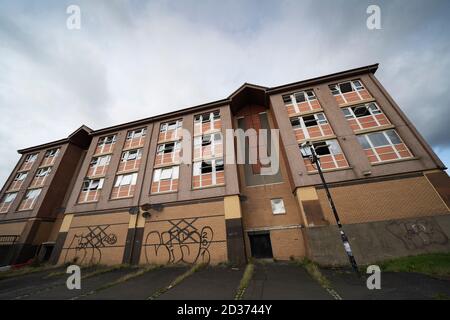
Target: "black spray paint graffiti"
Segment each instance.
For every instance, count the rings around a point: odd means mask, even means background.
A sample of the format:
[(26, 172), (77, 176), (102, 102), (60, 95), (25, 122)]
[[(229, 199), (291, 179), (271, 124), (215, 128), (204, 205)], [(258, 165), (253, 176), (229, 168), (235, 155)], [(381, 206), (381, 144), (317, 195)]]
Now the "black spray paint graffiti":
[[(88, 232), (84, 234), (82, 233), (74, 235), (69, 245), (68, 249), (75, 249), (75, 256), (78, 264), (96, 264), (100, 263), (102, 257), (102, 253), (101, 249), (115, 244), (117, 241), (117, 236), (113, 233), (109, 233), (107, 232), (111, 225), (98, 225), (96, 226), (87, 226)], [(67, 257), (69, 250), (67, 249), (64, 262), (67, 262)]]
[(213, 231), (211, 227), (205, 226), (199, 230), (193, 225), (198, 218), (191, 219), (169, 220), (171, 226), (168, 230), (161, 233), (158, 231), (152, 231), (147, 234), (145, 242), (145, 252), (147, 263), (152, 263), (157, 256), (159, 262), (163, 261), (167, 263), (209, 263), (210, 259), (210, 253), (208, 249), (213, 238)]
[(402, 241), (408, 250), (421, 249), (429, 246), (433, 244), (444, 245), (448, 243), (448, 238), (437, 223), (431, 220), (419, 219), (419, 220), (403, 222), (397, 221), (393, 221), (386, 226), (387, 230)]

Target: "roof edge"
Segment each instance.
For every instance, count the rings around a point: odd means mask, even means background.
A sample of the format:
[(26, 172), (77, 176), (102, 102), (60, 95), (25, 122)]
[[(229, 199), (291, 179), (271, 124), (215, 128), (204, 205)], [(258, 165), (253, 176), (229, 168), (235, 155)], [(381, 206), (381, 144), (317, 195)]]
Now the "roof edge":
[(365, 66), (347, 70), (334, 73), (322, 76), (316, 77), (287, 84), (269, 88), (266, 93), (270, 94), (275, 93), (289, 89), (293, 89), (299, 87), (307, 85), (311, 85), (319, 82), (330, 81), (347, 76), (359, 75), (365, 73), (370, 73), (369, 72), (374, 74), (378, 69), (379, 63), (374, 64)]
[(65, 138), (38, 145), (30, 147), (17, 150), (18, 153), (21, 154), (27, 153), (40, 150), (58, 146), (62, 144), (69, 143), (71, 138), (77, 133), (82, 130), (86, 131), (89, 135), (92, 131), (92, 129), (87, 126), (83, 124), (79, 128), (75, 130)]

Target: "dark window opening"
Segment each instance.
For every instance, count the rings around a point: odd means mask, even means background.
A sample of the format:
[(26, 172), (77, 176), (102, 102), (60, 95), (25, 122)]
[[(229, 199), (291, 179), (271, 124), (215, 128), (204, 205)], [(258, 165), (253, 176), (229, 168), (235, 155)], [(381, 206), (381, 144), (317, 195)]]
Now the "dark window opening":
[(350, 82), (345, 82), (347, 83), (343, 83), (339, 85), (341, 93), (345, 93), (353, 91), (352, 87)]

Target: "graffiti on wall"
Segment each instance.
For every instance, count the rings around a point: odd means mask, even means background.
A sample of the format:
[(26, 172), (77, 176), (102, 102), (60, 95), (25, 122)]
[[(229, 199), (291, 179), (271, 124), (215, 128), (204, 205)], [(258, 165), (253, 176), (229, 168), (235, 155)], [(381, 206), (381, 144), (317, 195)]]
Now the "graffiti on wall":
[(413, 221), (393, 221), (386, 226), (386, 230), (402, 241), (407, 250), (422, 249), (434, 244), (444, 245), (448, 243), (448, 238), (437, 223), (432, 220), (420, 219)]
[(75, 249), (75, 258), (79, 264), (96, 264), (100, 263), (102, 256), (102, 249), (109, 246), (116, 244), (117, 240), (116, 234), (109, 232), (110, 225), (87, 226), (87, 232), (83, 233), (76, 233), (73, 237), (66, 251), (64, 262), (68, 262), (67, 260), (70, 249)]
[(168, 220), (169, 226), (168, 230), (162, 232), (156, 231), (150, 231), (145, 238), (145, 254), (147, 263), (152, 263), (155, 257), (159, 262), (171, 263), (209, 263), (210, 259), (209, 247), (214, 235), (211, 226), (204, 226), (200, 229), (194, 226), (194, 224), (198, 218), (192, 218), (190, 219), (182, 219)]

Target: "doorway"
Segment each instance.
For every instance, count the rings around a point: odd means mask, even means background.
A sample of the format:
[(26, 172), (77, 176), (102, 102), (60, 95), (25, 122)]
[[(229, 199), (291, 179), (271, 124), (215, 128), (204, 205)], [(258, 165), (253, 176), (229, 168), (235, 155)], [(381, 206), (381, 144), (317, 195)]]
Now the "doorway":
[(272, 247), (271, 245), (270, 234), (269, 232), (260, 232), (256, 233), (249, 233), (250, 244), (251, 248), (252, 257), (260, 259), (264, 259), (273, 258)]

